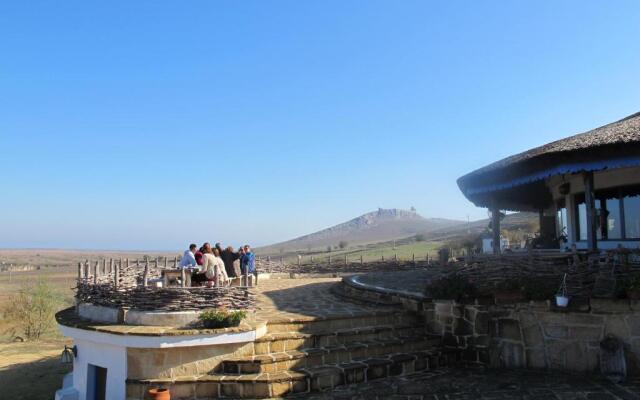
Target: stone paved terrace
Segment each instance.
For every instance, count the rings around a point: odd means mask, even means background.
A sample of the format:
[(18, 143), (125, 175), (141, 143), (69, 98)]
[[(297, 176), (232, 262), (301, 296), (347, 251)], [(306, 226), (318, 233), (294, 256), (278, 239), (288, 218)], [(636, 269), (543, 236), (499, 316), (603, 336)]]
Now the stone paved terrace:
[(370, 315), (377, 312), (393, 310), (393, 308), (387, 308), (378, 306), (357, 304), (340, 299), (331, 293), (331, 288), (340, 285), (341, 278), (302, 278), (298, 279), (268, 279), (260, 281), (256, 289), (257, 299), (255, 319), (259, 321), (277, 321), (289, 319), (296, 319), (307, 320), (364, 315)]
[(363, 400), (368, 399), (411, 400), (493, 400), (497, 399), (510, 400), (640, 400), (640, 377), (630, 380), (623, 384), (614, 384), (598, 376), (576, 375), (568, 373), (516, 370), (455, 369), (430, 371), (366, 383), (336, 388), (333, 392), (313, 395), (298, 398), (317, 400), (342, 399)]

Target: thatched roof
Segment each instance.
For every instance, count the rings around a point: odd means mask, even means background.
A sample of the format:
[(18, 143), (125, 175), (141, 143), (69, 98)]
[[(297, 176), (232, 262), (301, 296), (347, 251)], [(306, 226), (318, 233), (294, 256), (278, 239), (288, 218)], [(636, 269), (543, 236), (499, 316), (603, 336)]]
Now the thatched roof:
[[(498, 161), (458, 178), (458, 185), (467, 198), (479, 206), (488, 206), (488, 193), (502, 191), (540, 181), (547, 177), (557, 174), (626, 166), (625, 160), (635, 157), (640, 157), (640, 111), (620, 120), (589, 131), (543, 145)], [(533, 201), (519, 209), (531, 209), (544, 205)], [(517, 200), (511, 197), (512, 208), (518, 209)], [(617, 163), (609, 165), (602, 163), (612, 159), (618, 159)]]

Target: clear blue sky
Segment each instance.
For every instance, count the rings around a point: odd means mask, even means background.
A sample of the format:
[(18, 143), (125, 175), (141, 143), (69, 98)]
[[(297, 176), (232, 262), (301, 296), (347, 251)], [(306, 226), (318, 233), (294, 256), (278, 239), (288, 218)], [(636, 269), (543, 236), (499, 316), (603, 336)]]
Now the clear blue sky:
[(625, 1), (306, 1), (98, 2), (76, 1), (27, 2), (14, 0), (0, 5), (0, 247), (53, 247), (133, 249), (178, 249), (192, 241), (250, 242), (258, 245), (286, 239), (338, 223), (379, 207), (417, 208), (423, 216), (479, 220), (487, 211), (473, 207), (457, 189), (455, 178), (499, 158), (618, 119), (640, 110), (640, 1)]

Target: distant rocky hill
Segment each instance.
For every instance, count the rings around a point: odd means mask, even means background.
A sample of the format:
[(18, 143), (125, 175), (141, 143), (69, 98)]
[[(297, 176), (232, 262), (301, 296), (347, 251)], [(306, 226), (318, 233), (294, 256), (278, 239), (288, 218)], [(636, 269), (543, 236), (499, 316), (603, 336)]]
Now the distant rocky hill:
[(260, 254), (267, 255), (298, 250), (323, 249), (329, 246), (337, 246), (340, 241), (346, 241), (350, 245), (380, 242), (403, 238), (418, 234), (427, 234), (431, 232), (466, 224), (462, 221), (444, 219), (440, 218), (425, 218), (419, 215), (415, 210), (389, 209), (379, 209), (376, 211), (370, 212), (348, 221), (320, 231), (306, 235), (287, 241), (260, 248)]

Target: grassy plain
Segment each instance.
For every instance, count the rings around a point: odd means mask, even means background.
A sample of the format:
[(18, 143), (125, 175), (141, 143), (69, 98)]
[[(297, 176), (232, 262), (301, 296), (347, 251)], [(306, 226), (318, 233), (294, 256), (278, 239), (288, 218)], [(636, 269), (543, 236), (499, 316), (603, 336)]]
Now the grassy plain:
[[(69, 340), (62, 337), (55, 326), (38, 341), (14, 342), (8, 321), (0, 313), (0, 399), (29, 400), (52, 399), (56, 390), (61, 387), (63, 375), (70, 371), (72, 367), (60, 363), (60, 355), (65, 344), (72, 344)], [(85, 259), (96, 260), (100, 259), (119, 258), (141, 259), (146, 255), (152, 258), (168, 256), (171, 260), (179, 253), (94, 251), (21, 249), (0, 249), (0, 266), (31, 266), (38, 269), (30, 271), (0, 271), (0, 311), (9, 297), (18, 291), (26, 284), (42, 279), (63, 295), (66, 306), (73, 304), (73, 290), (77, 273), (77, 263)]]

